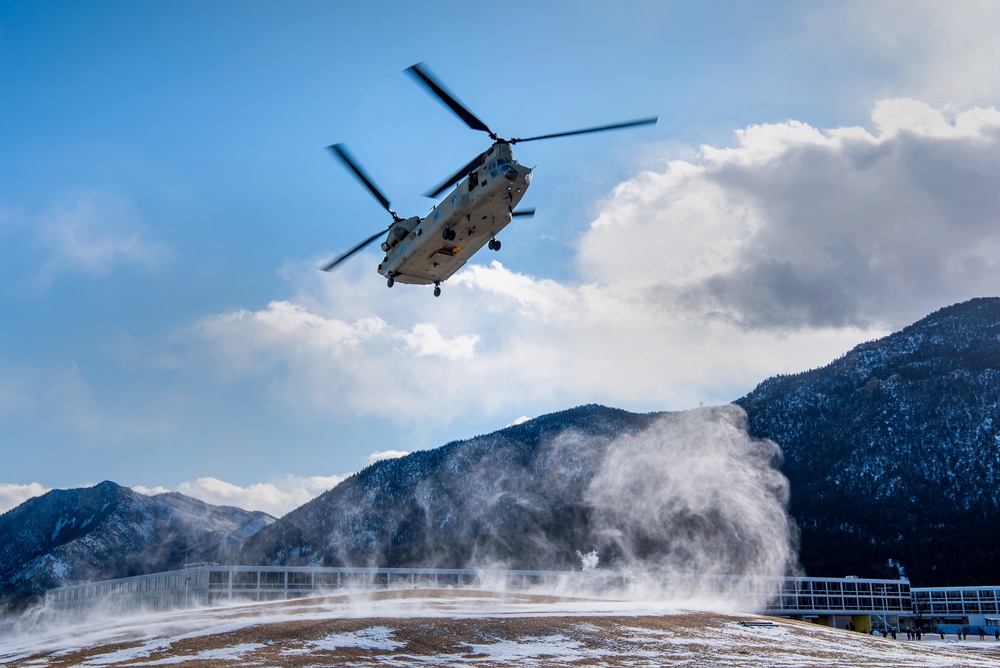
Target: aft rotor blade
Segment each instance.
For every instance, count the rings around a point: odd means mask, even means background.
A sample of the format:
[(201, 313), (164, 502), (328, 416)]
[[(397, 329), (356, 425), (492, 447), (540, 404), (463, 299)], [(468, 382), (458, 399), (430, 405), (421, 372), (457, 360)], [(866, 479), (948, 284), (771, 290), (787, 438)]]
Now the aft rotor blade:
[(328, 147), (356, 176), (360, 180), (387, 211), (392, 215), (394, 220), (398, 220), (397, 214), (390, 208), (390, 204), (387, 198), (360, 167), (355, 159), (350, 154), (344, 144), (336, 144)]
[(494, 133), (480, 120), (439, 83), (433, 77), (421, 62), (410, 67), (406, 70), (423, 84), (472, 129), (483, 131), (495, 137)]
[(657, 121), (659, 117), (650, 117), (650, 118), (583, 129), (526, 138), (509, 139), (510, 144), (553, 138), (606, 131), (648, 125), (654, 125)]
[(514, 211), (511, 213), (512, 217), (533, 217), (536, 210), (533, 208), (529, 209)]
[(320, 269), (324, 271), (329, 271), (382, 236), (386, 234), (386, 230), (382, 230), (363, 241), (348, 251), (342, 254)]
[(426, 193), (427, 197), (435, 198), (447, 189), (456, 183), (471, 172), (485, 163), (485, 154), (481, 153), (468, 164), (459, 170), (448, 179), (437, 186), (433, 191)]

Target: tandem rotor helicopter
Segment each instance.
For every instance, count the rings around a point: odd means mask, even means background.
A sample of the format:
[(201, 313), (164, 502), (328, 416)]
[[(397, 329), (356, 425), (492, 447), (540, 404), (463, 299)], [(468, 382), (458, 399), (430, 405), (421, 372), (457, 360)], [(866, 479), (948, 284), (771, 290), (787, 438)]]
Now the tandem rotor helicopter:
[(473, 130), (486, 132), (493, 141), (492, 145), (427, 194), (427, 198), (437, 198), (448, 188), (456, 186), (427, 216), (403, 218), (391, 209), (389, 201), (362, 169), (342, 143), (328, 147), (361, 182), (392, 217), (388, 230), (381, 230), (320, 268), (325, 271), (331, 270), (384, 235), (381, 247), (386, 256), (378, 266), (378, 272), (385, 277), (390, 288), (397, 282), (412, 284), (434, 284), (434, 297), (441, 296), (440, 284), (450, 277), (484, 246), (497, 252), (502, 244), (496, 237), (515, 217), (534, 215), (534, 209), (515, 211), (531, 180), (531, 169), (513, 159), (512, 146), (518, 143), (655, 124), (656, 117), (525, 138), (506, 139), (499, 136), (464, 106), (434, 78), (423, 64), (416, 64), (406, 70)]

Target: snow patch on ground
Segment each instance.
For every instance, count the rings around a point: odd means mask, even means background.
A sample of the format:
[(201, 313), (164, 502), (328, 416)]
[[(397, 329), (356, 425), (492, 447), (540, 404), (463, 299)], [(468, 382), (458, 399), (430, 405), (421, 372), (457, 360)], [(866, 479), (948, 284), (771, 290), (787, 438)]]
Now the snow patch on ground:
[(993, 667), (1000, 665), (1000, 643), (892, 640), (798, 622), (716, 612), (677, 612), (671, 606), (465, 591), (386, 591), (359, 596), (342, 596), (204, 610), (190, 610), (134, 616), (88, 614), (84, 619), (43, 619), (15, 634), (0, 636), (0, 667), (29, 668), (58, 664), (100, 668), (112, 666), (155, 666), (193, 663), (268, 667), (276, 665), (435, 666), (500, 666), (598, 665), (607, 666), (711, 665), (726, 668), (785, 666), (893, 668)]
[(333, 651), (340, 648), (353, 648), (389, 651), (405, 647), (407, 643), (392, 640), (393, 630), (383, 626), (377, 626), (354, 632), (332, 634), (318, 640), (308, 642), (305, 647), (298, 649), (285, 650), (282, 654), (310, 654), (316, 651)]
[(192, 655), (183, 655), (167, 657), (154, 661), (133, 663), (128, 665), (139, 666), (171, 665), (195, 661), (220, 661), (241, 662), (246, 655), (267, 646), (260, 643), (243, 643), (233, 646), (201, 651)]

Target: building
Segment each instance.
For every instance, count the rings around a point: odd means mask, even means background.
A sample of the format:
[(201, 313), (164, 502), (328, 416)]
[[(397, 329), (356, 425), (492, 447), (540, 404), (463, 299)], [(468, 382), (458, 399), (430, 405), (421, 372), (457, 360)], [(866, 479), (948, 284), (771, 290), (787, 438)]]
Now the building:
[(630, 589), (648, 590), (648, 586), (685, 591), (696, 585), (700, 593), (746, 594), (753, 600), (769, 601), (759, 613), (796, 619), (865, 632), (898, 630), (901, 618), (912, 613), (910, 584), (905, 580), (873, 580), (857, 578), (680, 578), (654, 574), (626, 574), (603, 571), (578, 572), (435, 569), (220, 566), (216, 564), (197, 564), (175, 571), (63, 587), (46, 591), (45, 604), (50, 609), (71, 609), (105, 604), (126, 610), (160, 610), (198, 606), (217, 606), (240, 600), (261, 601), (285, 600), (347, 589), (438, 587), (480, 587), (498, 590), (542, 589), (546, 591), (612, 596)]
[(780, 592), (761, 613), (776, 616), (785, 617), (864, 632), (889, 632), (900, 629), (900, 619), (912, 608), (910, 583), (905, 579), (893, 580), (879, 580), (848, 577), (844, 578), (783, 578)]
[(911, 593), (912, 599), (911, 614), (904, 617), (912, 626), (953, 634), (964, 628), (971, 634), (978, 635), (980, 627), (988, 635), (994, 635), (1000, 628), (1000, 587), (982, 586), (978, 587), (955, 587), (913, 588)]

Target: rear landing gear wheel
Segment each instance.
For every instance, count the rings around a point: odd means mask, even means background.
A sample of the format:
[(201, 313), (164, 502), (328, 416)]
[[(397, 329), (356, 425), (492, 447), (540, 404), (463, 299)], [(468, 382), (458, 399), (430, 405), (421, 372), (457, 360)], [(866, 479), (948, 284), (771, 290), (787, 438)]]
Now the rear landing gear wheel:
[(394, 285), (394, 278), (390, 276), (387, 280), (387, 287), (392, 288)]
[(495, 251), (499, 251), (501, 247), (501, 242), (496, 239), (491, 239), (488, 244), (489, 249)]
[(451, 241), (455, 239), (457, 235), (454, 229), (448, 229), (443, 230), (442, 235), (443, 239), (447, 241)]
[(441, 293), (441, 289), (439, 285), (435, 285), (433, 293), (435, 297), (439, 297)]

